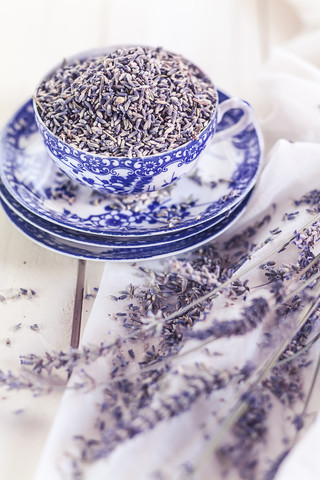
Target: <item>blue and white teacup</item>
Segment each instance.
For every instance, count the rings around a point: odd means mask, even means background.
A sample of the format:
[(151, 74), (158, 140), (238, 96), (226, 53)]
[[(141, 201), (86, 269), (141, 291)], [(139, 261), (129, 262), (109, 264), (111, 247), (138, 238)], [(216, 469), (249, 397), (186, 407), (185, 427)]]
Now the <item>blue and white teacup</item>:
[[(252, 121), (252, 109), (248, 103), (238, 98), (230, 98), (218, 105), (218, 100), (211, 119), (207, 125), (196, 138), (172, 150), (149, 156), (131, 158), (127, 157), (112, 157), (83, 151), (67, 143), (51, 132), (41, 119), (36, 102), (33, 103), (36, 121), (46, 149), (49, 155), (59, 169), (72, 179), (95, 190), (113, 195), (139, 194), (165, 188), (187, 175), (195, 168), (201, 153), (214, 136), (214, 141), (219, 141), (241, 133)], [(240, 109), (243, 113), (239, 120), (233, 124), (216, 132), (217, 123), (221, 120), (224, 114), (233, 109)], [(93, 55), (88, 52), (71, 59), (79, 58), (83, 59)]]

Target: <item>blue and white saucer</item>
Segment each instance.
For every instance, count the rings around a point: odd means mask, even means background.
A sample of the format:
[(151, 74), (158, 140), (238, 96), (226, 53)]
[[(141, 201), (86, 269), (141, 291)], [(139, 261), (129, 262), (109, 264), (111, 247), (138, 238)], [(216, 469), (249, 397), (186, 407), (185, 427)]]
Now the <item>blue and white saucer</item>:
[(250, 193), (234, 210), (229, 216), (225, 218), (217, 224), (195, 235), (168, 243), (167, 242), (151, 246), (124, 248), (116, 248), (112, 246), (108, 247), (104, 245), (86, 245), (63, 238), (42, 230), (28, 222), (16, 213), (1, 199), (3, 208), (8, 217), (18, 229), (30, 239), (40, 245), (56, 252), (81, 259), (104, 261), (136, 261), (148, 259), (153, 259), (181, 254), (198, 247), (208, 242), (221, 234), (239, 219), (240, 215), (243, 213), (250, 198)]
[[(212, 142), (200, 157), (197, 168), (191, 175), (182, 179), (167, 190), (145, 194), (118, 198), (103, 195), (72, 181), (57, 169), (47, 154), (37, 129), (31, 99), (18, 111), (4, 129), (0, 141), (0, 176), (7, 190), (18, 203), (38, 217), (61, 227), (87, 234), (121, 237), (138, 237), (160, 235), (196, 228), (206, 228), (217, 216), (221, 217), (239, 204), (251, 190), (255, 183), (260, 169), (262, 157), (262, 141), (257, 125), (253, 122), (240, 134), (222, 142)], [(225, 114), (220, 124), (234, 124), (243, 111), (234, 109)], [(222, 102), (229, 97), (220, 91), (218, 99)]]
[(119, 247), (124, 248), (136, 247), (136, 248), (174, 242), (194, 235), (204, 230), (217, 224), (222, 220), (230, 215), (237, 205), (222, 214), (215, 217), (211, 220), (186, 229), (173, 232), (168, 232), (164, 234), (147, 236), (138, 236), (134, 237), (99, 235), (72, 230), (49, 221), (35, 214), (18, 203), (7, 190), (3, 184), (0, 177), (0, 197), (16, 215), (20, 216), (26, 221), (39, 229), (52, 234), (58, 237), (78, 243), (82, 245), (102, 245), (115, 248)]

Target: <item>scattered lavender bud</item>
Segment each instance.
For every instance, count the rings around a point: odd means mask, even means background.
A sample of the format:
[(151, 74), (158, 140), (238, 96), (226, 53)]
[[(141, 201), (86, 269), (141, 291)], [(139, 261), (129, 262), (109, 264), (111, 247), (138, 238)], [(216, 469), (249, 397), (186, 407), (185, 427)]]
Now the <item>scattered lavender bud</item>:
[(39, 332), (40, 330), (39, 326), (37, 325), (39, 324), (34, 323), (36, 324), (30, 325), (30, 329), (34, 331)]

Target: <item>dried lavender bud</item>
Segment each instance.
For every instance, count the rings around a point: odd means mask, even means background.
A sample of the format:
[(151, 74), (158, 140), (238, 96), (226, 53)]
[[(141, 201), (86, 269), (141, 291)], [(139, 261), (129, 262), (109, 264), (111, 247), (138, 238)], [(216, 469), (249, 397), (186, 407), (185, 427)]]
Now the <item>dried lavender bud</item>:
[(258, 324), (262, 322), (269, 310), (268, 302), (262, 297), (254, 298), (250, 306), (244, 307), (241, 319), (230, 320), (221, 322), (216, 322), (211, 326), (205, 329), (189, 332), (188, 335), (191, 338), (196, 338), (200, 340), (205, 340), (208, 338), (218, 338), (243, 335), (255, 328)]
[(293, 420), (292, 422), (295, 426), (297, 431), (299, 431), (303, 428), (304, 424), (304, 420), (302, 416), (300, 415), (296, 415)]
[[(63, 65), (43, 81), (37, 90), (35, 99), (41, 119), (50, 131), (69, 144), (84, 151), (116, 157), (123, 156), (131, 157), (152, 155), (173, 149), (195, 138), (207, 125), (211, 119), (216, 108), (217, 94), (212, 82), (194, 65), (180, 55), (168, 52), (160, 48), (138, 47), (118, 48), (110, 53)], [(68, 197), (70, 192), (64, 192)]]
[(294, 201), (296, 206), (304, 205), (308, 205), (311, 207), (307, 209), (308, 212), (315, 213), (319, 213), (320, 207), (320, 190), (315, 189), (309, 192), (304, 195), (298, 200)]
[(19, 298), (25, 298), (29, 300), (34, 296), (36, 295), (36, 291), (30, 288), (25, 288), (21, 287), (19, 288), (12, 288), (7, 290), (2, 293), (0, 293), (0, 302), (4, 303), (9, 300), (15, 300)]
[(34, 331), (39, 332), (40, 330), (38, 324), (34, 323), (36, 324), (30, 325), (30, 329)]

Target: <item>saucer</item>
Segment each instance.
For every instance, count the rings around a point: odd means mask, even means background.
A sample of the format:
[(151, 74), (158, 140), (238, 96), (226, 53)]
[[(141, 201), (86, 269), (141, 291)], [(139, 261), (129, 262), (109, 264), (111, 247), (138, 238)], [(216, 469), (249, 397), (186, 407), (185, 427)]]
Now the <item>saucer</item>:
[(124, 248), (152, 246), (162, 243), (170, 243), (196, 234), (218, 223), (225, 218), (230, 215), (237, 205), (222, 214), (217, 216), (213, 219), (195, 226), (187, 228), (183, 230), (174, 232), (169, 232), (158, 235), (130, 237), (119, 236), (98, 235), (76, 231), (50, 222), (38, 216), (18, 203), (6, 189), (0, 179), (0, 197), (8, 206), (13, 212), (25, 220), (25, 221), (46, 232), (51, 233), (58, 237), (75, 242), (88, 245), (103, 245), (107, 247), (120, 247)]
[[(255, 183), (261, 166), (262, 148), (262, 140), (257, 125), (253, 122), (240, 134), (220, 142), (212, 142), (200, 156), (196, 170), (167, 189), (134, 196), (116, 197), (107, 196), (80, 185), (70, 179), (58, 170), (47, 154), (37, 129), (31, 99), (15, 115), (4, 129), (0, 141), (0, 174), (5, 187), (19, 203), (34, 214), (60, 226), (84, 233), (114, 236), (148, 236), (180, 231), (212, 220), (217, 216), (223, 214), (238, 204), (252, 188)], [(227, 112), (222, 119), (222, 123), (234, 124), (242, 113), (241, 110), (235, 109)], [(219, 101), (223, 102), (229, 96), (219, 91)]]
[(164, 243), (154, 246), (124, 248), (120, 248), (92, 245), (85, 245), (65, 239), (44, 231), (29, 223), (13, 211), (2, 199), (0, 200), (3, 208), (8, 217), (18, 229), (30, 239), (36, 243), (50, 250), (76, 258), (81, 259), (101, 261), (135, 261), (165, 257), (172, 255), (177, 255), (194, 249), (212, 240), (229, 228), (237, 221), (246, 208), (250, 195), (248, 195), (245, 200), (238, 205), (231, 214), (216, 225), (210, 227), (199, 233), (187, 238), (178, 240), (170, 243)]

